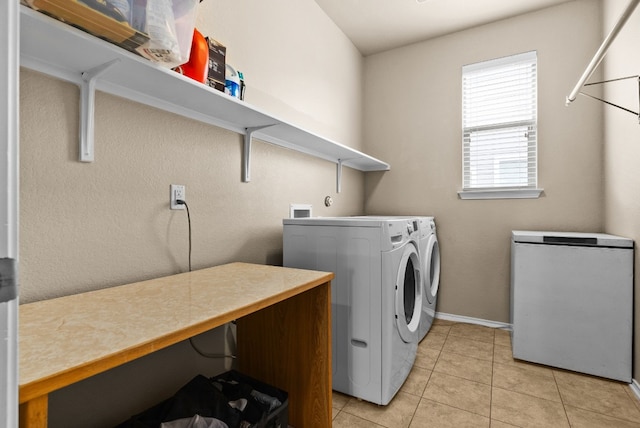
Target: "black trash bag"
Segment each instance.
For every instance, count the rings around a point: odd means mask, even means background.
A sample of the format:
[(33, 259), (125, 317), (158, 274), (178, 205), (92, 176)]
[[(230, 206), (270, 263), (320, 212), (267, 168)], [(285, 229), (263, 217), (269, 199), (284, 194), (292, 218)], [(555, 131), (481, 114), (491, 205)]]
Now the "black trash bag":
[(242, 412), (242, 420), (250, 423), (252, 427), (263, 428), (273, 428), (282, 427), (286, 428), (288, 425), (288, 394), (271, 385), (259, 381), (234, 370), (230, 370), (211, 379), (215, 385), (219, 386), (225, 396), (227, 396), (231, 402), (241, 399), (247, 400), (247, 405)]
[(220, 386), (224, 395), (231, 401), (236, 401), (240, 399), (246, 400), (246, 405), (241, 411), (241, 419), (253, 425), (259, 426), (263, 426), (266, 421), (268, 414), (268, 407), (262, 405), (255, 400), (251, 395), (253, 387), (244, 383), (240, 383), (218, 378), (220, 379), (215, 379), (214, 384)]
[(224, 422), (231, 428), (239, 428), (242, 418), (239, 411), (229, 406), (227, 397), (213, 385), (211, 381), (202, 375), (198, 375), (178, 391), (174, 396), (155, 406), (133, 417), (128, 421), (118, 426), (118, 428), (157, 428), (161, 423), (183, 418), (189, 418), (197, 414), (204, 417), (213, 417)]

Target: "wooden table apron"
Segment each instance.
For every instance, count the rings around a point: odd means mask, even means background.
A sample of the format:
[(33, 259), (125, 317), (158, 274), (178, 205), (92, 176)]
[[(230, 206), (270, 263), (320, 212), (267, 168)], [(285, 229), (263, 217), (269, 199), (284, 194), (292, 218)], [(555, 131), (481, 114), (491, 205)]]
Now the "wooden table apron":
[(330, 283), (334, 276), (330, 273), (243, 263), (230, 264), (55, 299), (20, 305), (19, 322), (20, 369), (19, 379), (20, 427), (47, 427), (49, 393), (237, 319), (239, 369), (246, 374), (289, 392), (289, 424), (299, 427), (331, 427), (331, 294)]

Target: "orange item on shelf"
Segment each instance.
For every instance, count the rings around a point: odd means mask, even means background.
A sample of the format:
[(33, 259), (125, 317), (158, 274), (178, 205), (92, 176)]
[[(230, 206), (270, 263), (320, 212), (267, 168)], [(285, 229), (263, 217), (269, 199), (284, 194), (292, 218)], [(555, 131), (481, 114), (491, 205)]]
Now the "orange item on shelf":
[(190, 53), (189, 61), (186, 63), (176, 67), (176, 71), (197, 81), (206, 84), (208, 72), (209, 52), (208, 43), (202, 34), (196, 29), (194, 30)]

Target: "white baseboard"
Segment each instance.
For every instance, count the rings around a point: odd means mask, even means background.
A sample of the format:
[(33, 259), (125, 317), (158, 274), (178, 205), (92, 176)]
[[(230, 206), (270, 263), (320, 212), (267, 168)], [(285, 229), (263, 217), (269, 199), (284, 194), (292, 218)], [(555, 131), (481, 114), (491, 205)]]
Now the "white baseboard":
[(632, 390), (638, 399), (640, 400), (640, 384), (637, 380), (633, 379), (632, 378), (632, 382), (630, 385), (631, 390)]
[(439, 312), (436, 312), (435, 317), (439, 319), (457, 322), (473, 324), (485, 326), (487, 327), (503, 329), (507, 330), (511, 330), (511, 324), (482, 319), (451, 314)]

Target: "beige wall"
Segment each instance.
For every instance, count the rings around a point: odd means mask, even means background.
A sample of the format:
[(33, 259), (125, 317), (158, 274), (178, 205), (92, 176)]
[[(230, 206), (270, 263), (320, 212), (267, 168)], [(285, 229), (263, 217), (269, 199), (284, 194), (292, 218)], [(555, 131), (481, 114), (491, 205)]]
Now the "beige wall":
[[(235, 261), (280, 264), (282, 251), (282, 219), (289, 216), (289, 203), (311, 203), (317, 216), (363, 214), (364, 174), (345, 168), (341, 194), (336, 194), (335, 164), (259, 142), (254, 143), (251, 183), (241, 183), (241, 135), (99, 93), (96, 102), (96, 163), (77, 163), (78, 87), (23, 69), (21, 73), (21, 191), (20, 195), (21, 299), (23, 303), (187, 271), (188, 241), (186, 212), (168, 210), (169, 184), (184, 184), (193, 224), (193, 269)], [(361, 85), (362, 57), (312, 0), (249, 1), (224, 0), (203, 2), (198, 25), (203, 32), (227, 44), (230, 60), (244, 72), (248, 83), (247, 100), (263, 109), (337, 141), (355, 147), (361, 146)], [(187, 342), (51, 395), (50, 414), (52, 427), (110, 426), (175, 391), (196, 373), (214, 374), (230, 366), (222, 360), (206, 360), (196, 356)], [(209, 352), (224, 352), (224, 329), (199, 338), (199, 345)], [(324, 207), (323, 201), (328, 194), (335, 200), (331, 208)], [(328, 69), (339, 65), (339, 76)]]
[[(435, 215), (442, 252), (442, 269), (438, 311), (502, 322), (509, 322), (510, 231), (516, 229), (549, 230), (599, 231), (603, 229), (602, 105), (584, 100), (567, 108), (563, 101), (601, 41), (600, 3), (594, 0), (570, 2), (570, 3), (371, 56), (365, 59), (364, 146), (367, 152), (390, 163), (392, 168), (390, 172), (366, 174), (366, 214), (418, 214)], [(461, 189), (461, 67), (466, 64), (533, 50), (538, 52), (538, 119), (539, 186), (545, 190), (540, 199), (468, 201), (459, 199), (456, 192)]]
[(361, 85), (362, 60), (357, 50), (313, 0), (295, 1), (214, 0), (201, 2), (197, 26), (204, 34), (210, 35), (228, 47), (227, 61), (237, 69), (243, 71), (248, 83), (246, 100), (254, 105), (263, 106), (272, 114), (297, 124), (309, 130), (357, 149), (361, 148)]
[[(635, 269), (635, 302), (634, 379), (640, 380), (640, 257), (637, 251), (637, 244), (640, 240), (640, 175), (638, 174), (640, 162), (640, 128), (638, 122), (638, 117), (613, 107), (606, 107), (604, 112), (605, 128), (605, 143), (604, 163), (605, 185), (605, 228), (607, 232), (628, 237), (636, 241)], [(640, 37), (640, 8), (631, 17), (611, 47), (602, 65), (605, 79), (609, 79), (637, 75), (640, 68), (640, 58), (638, 54), (638, 41)], [(605, 99), (635, 111), (638, 109), (638, 83), (635, 79), (605, 84)], [(609, 32), (628, 3), (626, 0), (608, 0), (603, 2), (604, 29), (602, 37)]]

